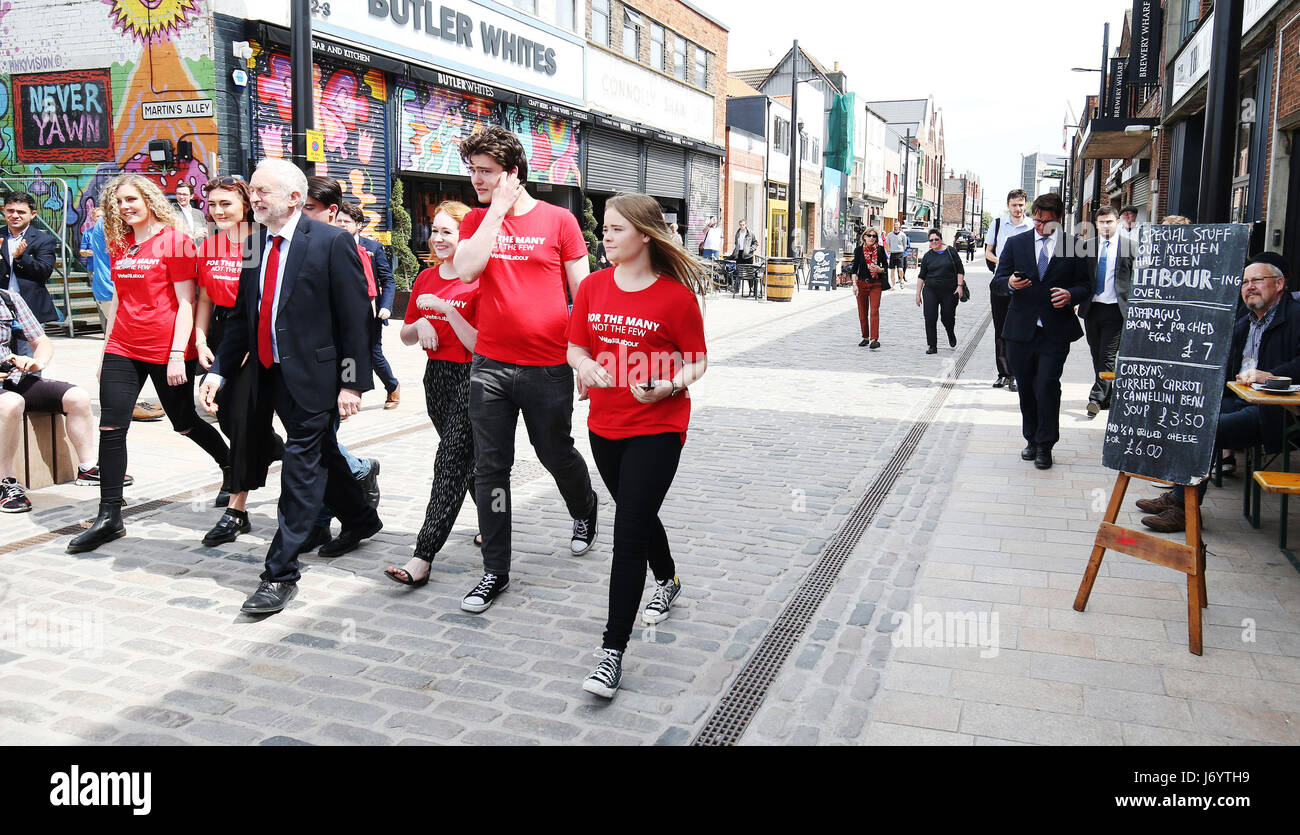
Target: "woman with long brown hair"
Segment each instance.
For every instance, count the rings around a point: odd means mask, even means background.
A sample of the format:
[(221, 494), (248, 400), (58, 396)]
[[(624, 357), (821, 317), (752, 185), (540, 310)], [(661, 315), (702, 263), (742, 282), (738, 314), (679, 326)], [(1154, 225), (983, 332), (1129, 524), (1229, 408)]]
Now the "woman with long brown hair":
[[(205, 371), (209, 369), (237, 300), (241, 271), (247, 258), (246, 244), (253, 230), (251, 195), (246, 181), (232, 176), (209, 180), (204, 186), (209, 218), (217, 230), (201, 243), (198, 264), (198, 298), (195, 321), (195, 338), (199, 364)], [(243, 365), (225, 377), (225, 382), (215, 398), (218, 422), (230, 445), (230, 466), (215, 506), (227, 508), (214, 527), (203, 537), (202, 544), (210, 547), (235, 540), (238, 535), (252, 531), (246, 511), (247, 492), (264, 486), (271, 461), (283, 457), (283, 441), (266, 425), (255, 427), (253, 418), (254, 374), (243, 373)]]
[(139, 174), (122, 174), (108, 183), (100, 196), (117, 304), (115, 317), (110, 321), (100, 368), (100, 437), (99, 456), (101, 500), (98, 517), (90, 529), (72, 540), (66, 549), (72, 553), (89, 551), (126, 534), (121, 515), (127, 456), (126, 436), (136, 400), (147, 378), (151, 380), (174, 430), (191, 438), (225, 471), (230, 454), (219, 432), (197, 416), (194, 404), (193, 378), (198, 366), (193, 330), (197, 251), (192, 239), (178, 229), (179, 219), (157, 184)]
[(389, 565), (384, 574), (401, 584), (419, 587), (428, 583), (432, 562), (446, 541), (467, 493), (473, 501), (474, 444), (469, 414), (469, 379), (476, 336), (479, 282), (464, 283), (454, 269), (453, 258), (459, 242), (460, 223), (470, 210), (466, 204), (445, 200), (435, 211), (429, 242), (435, 266), (421, 272), (414, 283), (400, 336), (403, 344), (423, 347), (428, 358), (423, 380), (427, 411), (440, 439), (433, 464), (431, 493), (412, 557), (402, 569)]
[(623, 194), (610, 199), (605, 206), (603, 243), (613, 267), (589, 275), (579, 286), (569, 322), (567, 359), (590, 395), (589, 438), (597, 467), (616, 504), (608, 618), (597, 667), (584, 681), (583, 690), (611, 699), (621, 680), (621, 661), (629, 640), (648, 565), (656, 580), (653, 596), (641, 614), (646, 624), (663, 622), (681, 589), (665, 530), (658, 513), (675, 476), (690, 417), (689, 386), (704, 374), (707, 364), (700, 299), (706, 293), (701, 269), (665, 223), (657, 200), (644, 194)]

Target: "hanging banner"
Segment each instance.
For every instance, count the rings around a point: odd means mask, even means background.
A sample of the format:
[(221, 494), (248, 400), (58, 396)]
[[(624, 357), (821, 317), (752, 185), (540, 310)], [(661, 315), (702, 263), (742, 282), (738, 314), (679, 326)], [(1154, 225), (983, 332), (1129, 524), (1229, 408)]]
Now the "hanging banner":
[(1129, 56), (1127, 60), (1126, 84), (1147, 84), (1159, 82), (1163, 13), (1160, 0), (1134, 0), (1131, 22), (1131, 44)]
[(1128, 96), (1128, 90), (1125, 80), (1128, 58), (1112, 57), (1110, 61), (1110, 75), (1108, 79), (1106, 107), (1104, 109), (1105, 115), (1114, 118), (1121, 118), (1126, 115)]

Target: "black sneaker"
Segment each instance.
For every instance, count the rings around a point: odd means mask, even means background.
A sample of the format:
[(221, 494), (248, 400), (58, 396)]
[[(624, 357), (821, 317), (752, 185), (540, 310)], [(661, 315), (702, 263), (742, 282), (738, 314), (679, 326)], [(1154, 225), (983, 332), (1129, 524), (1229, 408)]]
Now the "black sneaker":
[(669, 611), (674, 600), (681, 593), (681, 586), (679, 578), (675, 575), (671, 580), (660, 582), (656, 580), (656, 587), (650, 600), (645, 607), (642, 614), (642, 621), (649, 625), (657, 624), (667, 619)]
[(615, 695), (621, 680), (621, 663), (622, 651), (603, 649), (596, 653), (596, 657), (601, 659), (594, 671), (584, 680), (583, 687), (584, 691), (609, 699)]
[[(101, 482), (100, 468), (96, 465), (87, 469), (78, 468), (75, 484), (79, 486), (98, 486)], [(128, 474), (124, 476), (123, 486), (131, 486), (134, 482), (133, 477)]]
[(869, 343), (869, 339), (863, 338), (858, 344), (859, 347), (866, 347)]
[(463, 598), (461, 606), (462, 610), (474, 613), (480, 613), (487, 610), (491, 606), (498, 595), (509, 587), (509, 575), (499, 575), (491, 573), (485, 573), (477, 585)]
[(574, 519), (571, 543), (571, 551), (573, 555), (578, 556), (587, 553), (592, 546), (598, 531), (598, 500), (593, 490), (591, 495), (592, 511), (587, 519)]
[(880, 342), (877, 340), (872, 340), (869, 345), (870, 349), (874, 350), (880, 348)]
[(925, 353), (928, 355), (937, 353), (937, 349), (934, 345), (927, 348)]
[(372, 509), (377, 509), (381, 498), (378, 480), (380, 465), (379, 459), (367, 459), (370, 466), (368, 474), (358, 480), (366, 496), (367, 502)]
[(28, 512), (32, 510), (32, 504), (26, 495), (25, 490), (13, 477), (0, 480), (0, 512), (11, 513)]

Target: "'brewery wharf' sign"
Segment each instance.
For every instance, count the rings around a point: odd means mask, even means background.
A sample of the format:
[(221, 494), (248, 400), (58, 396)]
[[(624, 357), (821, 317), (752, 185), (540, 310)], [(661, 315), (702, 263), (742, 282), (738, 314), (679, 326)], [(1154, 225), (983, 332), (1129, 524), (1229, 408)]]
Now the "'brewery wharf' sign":
[(1135, 253), (1127, 312), (1116, 367), (1116, 376), (1103, 449), (1105, 467), (1185, 485), (1196, 485), (1207, 476), (1211, 463), (1240, 284), (1248, 248), (1249, 226), (1238, 224), (1142, 226)]

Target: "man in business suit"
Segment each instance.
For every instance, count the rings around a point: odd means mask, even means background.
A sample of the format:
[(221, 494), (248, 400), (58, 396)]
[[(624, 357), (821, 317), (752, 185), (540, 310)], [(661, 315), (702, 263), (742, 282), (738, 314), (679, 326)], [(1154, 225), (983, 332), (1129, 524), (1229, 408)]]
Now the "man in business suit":
[(1113, 372), (1126, 314), (1133, 262), (1132, 249), (1135, 242), (1130, 236), (1121, 233), (1117, 214), (1111, 206), (1102, 206), (1095, 217), (1097, 236), (1083, 240), (1080, 244), (1087, 262), (1088, 273), (1093, 279), (1092, 293), (1078, 304), (1078, 316), (1083, 322), (1096, 376), (1086, 408), (1089, 418), (1095, 418), (1099, 412), (1110, 408), (1113, 382), (1100, 377), (1101, 372)]
[(1010, 237), (999, 259), (993, 283), (997, 289), (1010, 289), (1011, 299), (1002, 333), (1006, 343), (1007, 359), (1018, 384), (1023, 434), (1028, 444), (1021, 454), (1023, 460), (1032, 460), (1039, 470), (1052, 467), (1052, 450), (1059, 437), (1060, 378), (1072, 343), (1084, 335), (1072, 308), (1092, 293), (1086, 259), (1071, 251), (1059, 223), (1063, 215), (1063, 204), (1059, 194), (1041, 194), (1033, 203), (1034, 230)]
[[(32, 225), (36, 210), (36, 202), (33, 196), (24, 192), (9, 192), (4, 199), (5, 230), (0, 239), (0, 286), (21, 297), (40, 325), (61, 320), (46, 286), (55, 264), (57, 245), (55, 238)], [(10, 351), (16, 355), (30, 357), (34, 356), (34, 348), (24, 337), (22, 328), (15, 327), (10, 338)]]
[(335, 413), (345, 416), (358, 412), (362, 391), (372, 388), (362, 266), (353, 240), (339, 228), (303, 217), (301, 209), (307, 190), (306, 176), (286, 160), (263, 160), (250, 180), (254, 218), (264, 226), (257, 263), (242, 270), (238, 301), (200, 395), (204, 408), (213, 413), (222, 370), (238, 367), (246, 352), (248, 367), (258, 374), (255, 423), (269, 422), (272, 407), (286, 428), (277, 533), (268, 551), (259, 589), (243, 604), (242, 611), (258, 615), (279, 611), (293, 598), (300, 574), (297, 556), (323, 500), (340, 516), (344, 526), (338, 538), (319, 548), (322, 558), (347, 552), (383, 527), (339, 450), (333, 429)]
[(385, 387), (387, 395), (384, 406), (385, 411), (395, 408), (400, 404), (400, 385), (382, 351), (382, 329), (390, 318), (395, 292), (395, 283), (391, 265), (381, 244), (360, 234), (365, 224), (365, 213), (358, 204), (346, 201), (341, 205), (334, 223), (349, 233), (367, 256), (363, 259), (368, 285), (372, 285), (372, 347), (371, 359), (373, 372)]

